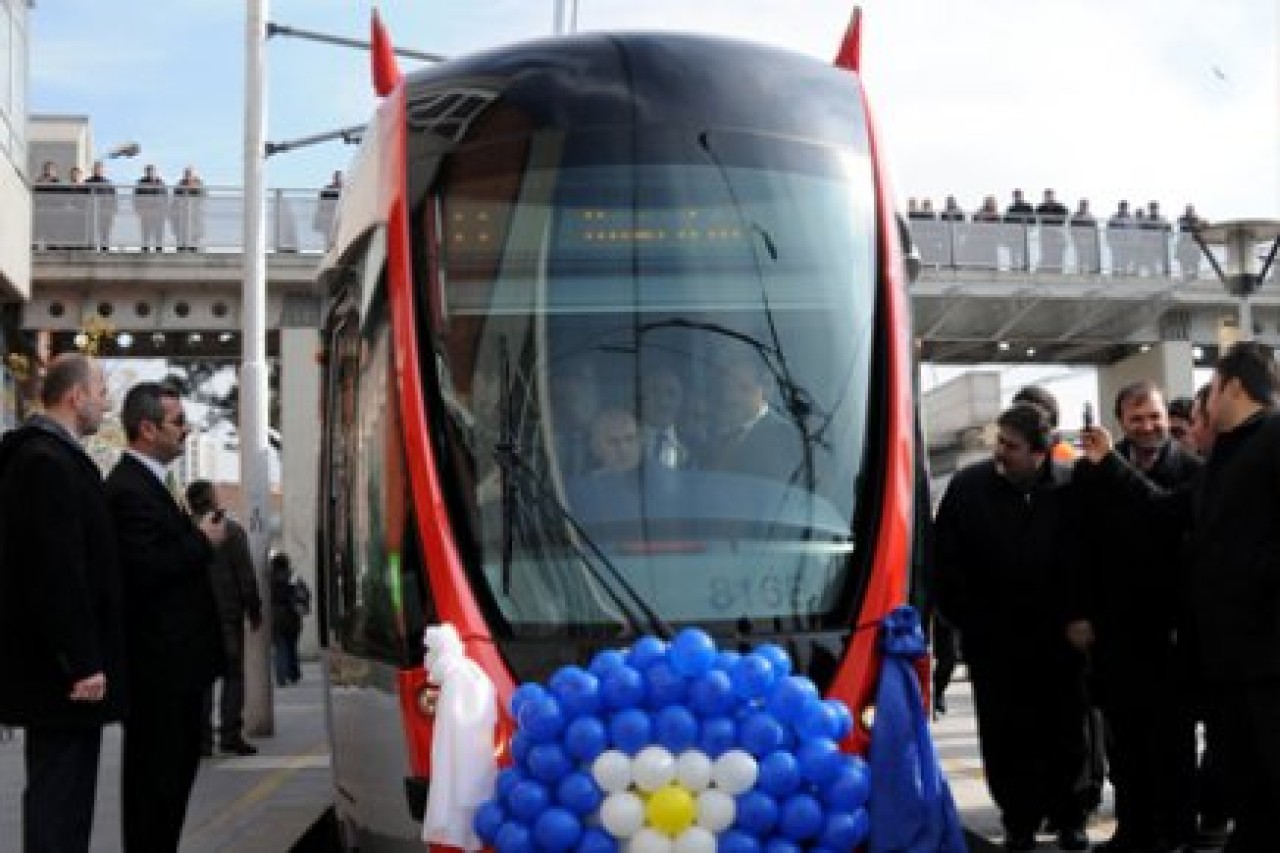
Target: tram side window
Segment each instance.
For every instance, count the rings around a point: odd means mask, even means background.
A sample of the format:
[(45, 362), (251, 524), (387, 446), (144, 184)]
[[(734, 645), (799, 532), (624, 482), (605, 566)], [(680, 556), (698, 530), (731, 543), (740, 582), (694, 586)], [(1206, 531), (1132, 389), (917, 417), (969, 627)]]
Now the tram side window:
[(327, 417), (325, 473), (327, 492), (325, 527), (325, 552), (322, 556), (326, 571), (327, 628), (338, 640), (345, 636), (353, 605), (355, 592), (351, 543), (351, 489), (355, 439), (355, 425), (360, 344), (358, 320), (353, 312), (336, 321), (330, 340), (329, 382), (327, 392)]

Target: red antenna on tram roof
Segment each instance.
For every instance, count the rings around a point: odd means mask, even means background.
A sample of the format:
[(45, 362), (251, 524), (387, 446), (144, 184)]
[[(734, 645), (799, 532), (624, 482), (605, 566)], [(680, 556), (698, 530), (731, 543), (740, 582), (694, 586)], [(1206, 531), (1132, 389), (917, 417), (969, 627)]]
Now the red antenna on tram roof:
[(375, 91), (381, 97), (388, 95), (400, 81), (401, 76), (391, 41), (382, 23), (377, 7), (372, 7), (371, 25), (371, 61), (372, 79)]
[(834, 62), (836, 66), (856, 73), (860, 72), (861, 50), (861, 7), (855, 6), (852, 11), (851, 19)]

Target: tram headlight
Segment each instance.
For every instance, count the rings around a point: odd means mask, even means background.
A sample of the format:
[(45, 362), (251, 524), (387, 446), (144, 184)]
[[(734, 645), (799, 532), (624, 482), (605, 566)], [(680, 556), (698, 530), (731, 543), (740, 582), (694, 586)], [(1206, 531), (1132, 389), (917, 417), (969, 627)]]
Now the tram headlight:
[(869, 733), (872, 729), (875, 721), (876, 710), (874, 705), (867, 705), (861, 711), (858, 718), (860, 726)]

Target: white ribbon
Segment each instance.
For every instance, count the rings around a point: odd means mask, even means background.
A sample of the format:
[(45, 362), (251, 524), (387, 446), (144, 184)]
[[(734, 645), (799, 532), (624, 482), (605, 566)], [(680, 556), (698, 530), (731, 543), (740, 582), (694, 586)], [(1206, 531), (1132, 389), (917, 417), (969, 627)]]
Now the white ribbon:
[(431, 747), (431, 777), (423, 825), (422, 839), (429, 843), (449, 846), (470, 851), (480, 850), (484, 846), (473, 830), (473, 819), (478, 806), (493, 795), (496, 772), (493, 744), (496, 711), (495, 688), (481, 667), (467, 657), (456, 629), (448, 623), (426, 629), (424, 636), (424, 663), (431, 681), (439, 687)]

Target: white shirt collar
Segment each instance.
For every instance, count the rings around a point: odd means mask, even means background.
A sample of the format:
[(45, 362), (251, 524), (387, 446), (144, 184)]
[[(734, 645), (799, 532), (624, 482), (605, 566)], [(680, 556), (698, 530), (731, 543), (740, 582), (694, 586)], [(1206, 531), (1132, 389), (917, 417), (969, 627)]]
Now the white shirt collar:
[(157, 461), (130, 448), (126, 448), (124, 452), (130, 455), (144, 465), (157, 479), (167, 490), (168, 486), (166, 478), (167, 474), (166, 467), (162, 465)]

